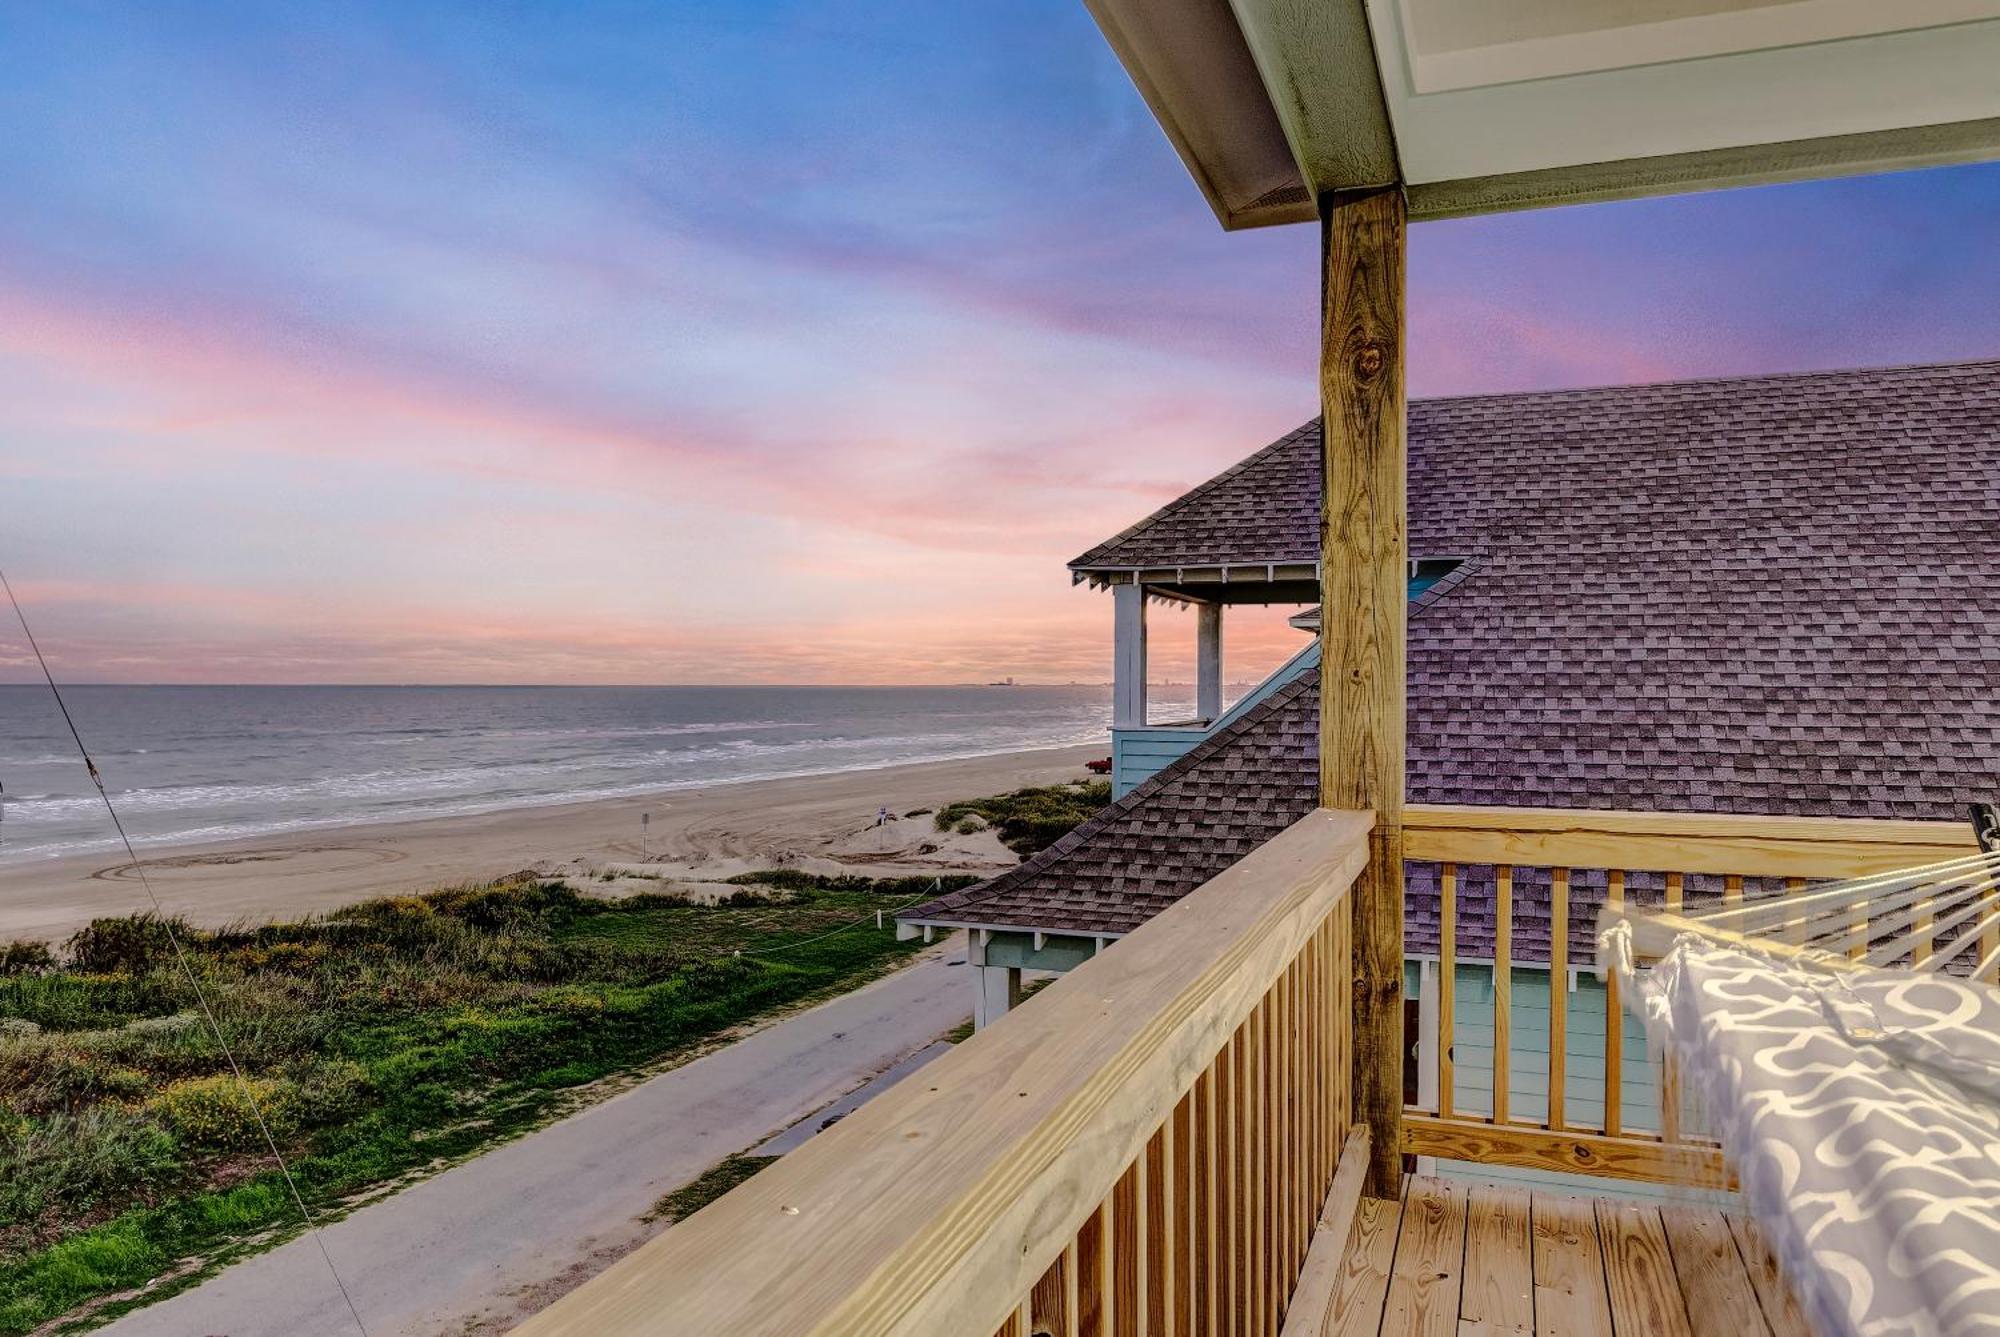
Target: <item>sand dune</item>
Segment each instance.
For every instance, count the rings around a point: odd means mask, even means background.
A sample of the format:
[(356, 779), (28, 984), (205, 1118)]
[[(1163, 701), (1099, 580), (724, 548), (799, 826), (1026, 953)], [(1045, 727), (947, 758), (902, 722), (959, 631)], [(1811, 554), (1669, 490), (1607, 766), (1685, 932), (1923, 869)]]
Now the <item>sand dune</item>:
[[(527, 867), (553, 873), (640, 863), (667, 876), (703, 881), (772, 866), (878, 874), (995, 870), (1014, 860), (989, 832), (969, 837), (937, 833), (928, 818), (900, 819), (901, 813), (1024, 786), (1086, 777), (1082, 763), (1109, 751), (1102, 744), (810, 777), (713, 786), (701, 790), (420, 821), (326, 828), (287, 837), (142, 849), (149, 879), (169, 910), (205, 924), (298, 916), (373, 896), (492, 878)], [(150, 905), (140, 883), (123, 859), (91, 856), (0, 866), (0, 939), (60, 939), (93, 917), (134, 912)], [(876, 814), (884, 806), (900, 818), (878, 830)], [(642, 850), (640, 814), (651, 813)]]

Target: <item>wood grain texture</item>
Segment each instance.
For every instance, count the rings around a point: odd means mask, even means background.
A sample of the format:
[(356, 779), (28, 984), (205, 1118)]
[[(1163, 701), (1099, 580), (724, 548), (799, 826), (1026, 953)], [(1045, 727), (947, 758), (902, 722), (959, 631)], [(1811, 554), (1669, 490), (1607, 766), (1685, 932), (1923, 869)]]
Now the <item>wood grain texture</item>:
[(1538, 1193), (1532, 1197), (1530, 1215), (1536, 1337), (1611, 1337), (1613, 1329), (1593, 1202), (1587, 1198)]
[[(1603, 1122), (1605, 1135), (1615, 1137), (1621, 1134), (1623, 1115), (1622, 1101), (1624, 1017), (1622, 1009), (1621, 986), (1617, 972), (1613, 971), (1606, 978), (1604, 984), (1605, 1010), (1605, 1029), (1603, 1083)], [(1624, 904), (1626, 872), (1615, 869), (1607, 871), (1606, 908), (1614, 913)]]
[(1413, 859), (1464, 864), (1499, 864), (1761, 877), (1847, 878), (1936, 862), (1977, 852), (1969, 825), (1961, 823), (1683, 813), (1624, 812), (1411, 804), (1403, 811), (1404, 852)]
[(1813, 1337), (1813, 1333), (1796, 1298), (1782, 1276), (1777, 1261), (1756, 1226), (1745, 1217), (1732, 1216), (1727, 1219), (1745, 1265), (1746, 1273), (1757, 1296), (1765, 1320), (1776, 1337)]
[(899, 1084), (677, 1229), (660, 1235), (522, 1326), (528, 1337), (741, 1331), (900, 1334), (998, 1330), (1092, 1215), (1180, 1098), (1343, 899), (1365, 859), (1368, 814), (1311, 814), (1119, 943), (1049, 986), (1058, 1004), (1015, 1011), (926, 1068), (923, 1081)]
[(1511, 963), (1512, 941), (1513, 871), (1511, 866), (1502, 865), (1496, 869), (1494, 952), (1492, 980), (1491, 1117), (1495, 1124), (1505, 1124), (1510, 1116), (1512, 972)]
[(1456, 945), (1455, 941), (1458, 870), (1455, 864), (1447, 862), (1440, 867), (1439, 929), (1440, 957), (1438, 980), (1438, 1114), (1449, 1119), (1454, 1113), (1454, 1066)]
[(1116, 1337), (1140, 1337), (1145, 1313), (1145, 1260), (1143, 1248), (1145, 1197), (1144, 1188), (1145, 1160), (1142, 1154), (1119, 1180), (1111, 1199), (1111, 1248), (1110, 1291), (1112, 1319), (1108, 1329)]
[(1619, 1333), (1642, 1333), (1649, 1337), (1693, 1337), (1658, 1208), (1600, 1198), (1595, 1204), (1599, 1237), (1604, 1254), (1605, 1276), (1614, 1326)]
[(1398, 1125), (1402, 1110), (1404, 852), (1400, 822), (1405, 786), (1407, 560), (1405, 354), (1406, 224), (1403, 193), (1394, 188), (1328, 196), (1322, 202), (1323, 301), (1320, 376), (1325, 425), (1322, 554), (1321, 795), (1325, 807), (1375, 811), (1368, 866), (1356, 884), (1353, 953), (1355, 1099), (1358, 1116), (1370, 1124), (1374, 1162), (1371, 1191), (1392, 1194), (1400, 1177)]
[(1076, 1247), (1068, 1246), (1036, 1284), (1029, 1298), (1029, 1334), (1044, 1334), (1048, 1337), (1077, 1337), (1075, 1323), (1076, 1301)]
[(1471, 1119), (1443, 1120), (1414, 1111), (1405, 1115), (1403, 1150), (1409, 1153), (1488, 1164), (1620, 1178), (1656, 1183), (1724, 1186), (1730, 1182), (1718, 1147), (1692, 1142), (1670, 1145), (1659, 1140), (1630, 1134), (1616, 1138), (1571, 1130), (1560, 1133), (1517, 1124), (1503, 1127)]
[(1281, 1337), (1315, 1337), (1328, 1325), (1343, 1279), (1347, 1252), (1369, 1164), (1367, 1144), (1368, 1132), (1364, 1126), (1350, 1132), (1328, 1192), (1315, 1219), (1311, 1241), (1286, 1316)]
[(1731, 1337), (1760, 1337), (1770, 1331), (1733, 1234), (1719, 1212), (1705, 1208), (1670, 1206), (1660, 1211), (1681, 1296), (1693, 1332), (1727, 1334)]
[(1524, 1337), (1533, 1332), (1535, 1319), (1533, 1256), (1530, 1223), (1530, 1197), (1526, 1191), (1476, 1184), (1469, 1195), (1458, 1329), (1460, 1337)]
[(1403, 1219), (1382, 1316), (1381, 1337), (1456, 1337), (1459, 1316), (1461, 1269), (1467, 1229), (1467, 1187), (1461, 1182), (1425, 1178), (1412, 1180), (1405, 1197)]
[(1380, 1329), (1391, 1269), (1395, 1259), (1402, 1207), (1402, 1200), (1362, 1197), (1359, 1202), (1351, 1235), (1343, 1252), (1334, 1302), (1320, 1331), (1326, 1337), (1376, 1337)]
[(1566, 1064), (1567, 1054), (1569, 869), (1559, 867), (1551, 870), (1551, 918), (1549, 960), (1548, 1070), (1546, 1125), (1559, 1131), (1565, 1126)]

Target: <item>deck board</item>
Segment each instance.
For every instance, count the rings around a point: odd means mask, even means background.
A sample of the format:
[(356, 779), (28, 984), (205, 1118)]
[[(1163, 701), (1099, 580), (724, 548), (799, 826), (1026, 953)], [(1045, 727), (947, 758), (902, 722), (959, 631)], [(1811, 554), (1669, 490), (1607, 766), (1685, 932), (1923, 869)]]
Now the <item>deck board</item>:
[(1535, 1331), (1538, 1337), (1612, 1337), (1612, 1322), (1594, 1210), (1590, 1198), (1537, 1192), (1531, 1201), (1531, 1240), (1534, 1283)]
[(1782, 1278), (1777, 1261), (1759, 1231), (1744, 1217), (1730, 1217), (1728, 1223), (1740, 1251), (1751, 1283), (1756, 1292), (1764, 1316), (1776, 1337), (1813, 1337), (1812, 1331), (1796, 1298)]
[(1405, 1193), (1403, 1218), (1380, 1329), (1381, 1337), (1457, 1337), (1460, 1291), (1467, 1225), (1467, 1186), (1458, 1182), (1420, 1177), (1411, 1181)]
[(1599, 1199), (1595, 1205), (1614, 1330), (1621, 1337), (1645, 1334), (1649, 1337), (1693, 1337), (1659, 1209), (1648, 1204)]
[(1720, 1213), (1712, 1209), (1678, 1206), (1662, 1209), (1662, 1218), (1678, 1283), (1693, 1332), (1730, 1334), (1734, 1337), (1768, 1337), (1770, 1329), (1732, 1232)]
[(1741, 1337), (1814, 1337), (1753, 1223), (1706, 1207), (1571, 1195), (1448, 1179), (1410, 1177), (1400, 1202), (1364, 1198), (1357, 1208), (1331, 1301), (1324, 1315), (1287, 1314), (1283, 1337)]
[(1380, 1330), (1383, 1308), (1397, 1246), (1402, 1208), (1400, 1201), (1364, 1197), (1359, 1203), (1331, 1309), (1319, 1331), (1322, 1337), (1374, 1337)]
[(1527, 1191), (1480, 1185), (1473, 1188), (1469, 1197), (1458, 1331), (1461, 1337), (1528, 1337), (1535, 1329), (1535, 1290), (1530, 1233), (1530, 1197)]

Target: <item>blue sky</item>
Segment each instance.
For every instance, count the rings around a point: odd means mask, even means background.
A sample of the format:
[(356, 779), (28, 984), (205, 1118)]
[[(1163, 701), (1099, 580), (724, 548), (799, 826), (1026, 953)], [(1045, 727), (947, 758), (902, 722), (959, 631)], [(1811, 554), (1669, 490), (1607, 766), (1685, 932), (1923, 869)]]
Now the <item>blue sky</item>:
[[(14, 5), (0, 11), (0, 554), (69, 677), (142, 681), (940, 681), (1103, 676), (1110, 642), (1106, 601), (1068, 585), (1062, 561), (1313, 413), (1317, 240), (1311, 227), (1222, 234), (1077, 0), (951, 4)], [(1425, 395), (2000, 354), (2000, 168), (1963, 169), (1420, 225), (1411, 239), (1411, 391)], [(1243, 672), (1287, 648), (1294, 634), (1266, 621), (1235, 638)], [(0, 675), (24, 676), (19, 647), (0, 637)], [(1169, 623), (1166, 671), (1184, 648)]]

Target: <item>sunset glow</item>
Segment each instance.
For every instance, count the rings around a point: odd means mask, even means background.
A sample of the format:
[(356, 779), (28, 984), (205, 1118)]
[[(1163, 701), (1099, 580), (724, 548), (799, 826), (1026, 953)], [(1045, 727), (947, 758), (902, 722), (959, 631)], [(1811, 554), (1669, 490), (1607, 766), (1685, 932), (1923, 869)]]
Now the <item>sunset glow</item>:
[[(1069, 584), (1065, 560), (1315, 413), (1316, 233), (1308, 227), (1223, 235), (1077, 0), (993, 5), (825, 4), (515, 7), (10, 6), (0, 17), (9, 130), (0, 143), (0, 555), (61, 673), (75, 680), (146, 682), (816, 682), (1101, 681), (1109, 674), (1110, 600)], [(1411, 391), (1426, 395), (2000, 355), (2000, 170), (1991, 166), (1423, 225), (1412, 231)], [(1275, 613), (1232, 621), (1230, 677), (1254, 677), (1300, 641)], [(1164, 614), (1156, 668), (1185, 676), (1193, 633)], [(0, 681), (29, 677), (24, 645), (0, 626)]]

